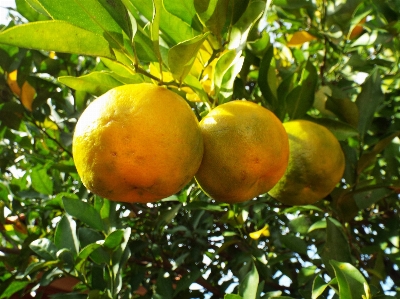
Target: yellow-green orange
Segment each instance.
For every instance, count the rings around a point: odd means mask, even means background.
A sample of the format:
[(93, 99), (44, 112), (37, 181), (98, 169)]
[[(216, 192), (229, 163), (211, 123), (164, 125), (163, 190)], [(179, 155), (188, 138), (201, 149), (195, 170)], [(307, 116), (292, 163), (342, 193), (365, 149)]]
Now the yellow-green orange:
[(270, 190), (269, 194), (276, 199), (283, 203), (290, 205), (301, 205), (312, 204), (322, 199), (332, 192), (336, 185), (341, 180), (345, 166), (345, 159), (340, 144), (333, 134), (326, 128), (310, 121), (302, 120), (296, 120), (283, 123), (288, 134), (290, 151), (289, 160), (289, 164), (284, 175), (274, 188)]
[(254, 103), (246, 101), (233, 101), (218, 106), (201, 120), (200, 125), (204, 142), (204, 154), (202, 162), (195, 177), (200, 186), (206, 194), (218, 201), (232, 203), (247, 201), (270, 190), (278, 181), (284, 173), (288, 162), (288, 138), (281, 122), (272, 112)]
[(94, 193), (111, 200), (127, 202), (153, 202), (172, 195), (177, 192), (192, 179), (201, 162), (203, 151), (202, 137), (197, 120), (189, 105), (177, 94), (165, 88), (147, 83), (120, 86), (109, 91), (92, 102), (82, 114), (76, 126), (73, 139), (73, 154), (76, 167), (84, 185)]

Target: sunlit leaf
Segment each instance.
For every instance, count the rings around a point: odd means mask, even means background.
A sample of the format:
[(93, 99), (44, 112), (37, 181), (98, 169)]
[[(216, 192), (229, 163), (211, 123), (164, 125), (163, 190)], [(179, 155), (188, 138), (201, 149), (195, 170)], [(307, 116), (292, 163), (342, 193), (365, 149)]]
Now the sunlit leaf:
[(275, 59), (273, 57), (273, 53), (274, 47), (269, 47), (262, 58), (260, 65), (258, 80), (259, 86), (264, 98), (274, 111), (279, 107), (278, 103), (277, 94), (277, 77), (275, 71), (275, 63), (271, 62)]
[(32, 187), (37, 191), (43, 194), (50, 195), (53, 193), (53, 182), (47, 172), (47, 169), (42, 167), (36, 167), (34, 168), (33, 168), (30, 175), (32, 182)]
[(252, 1), (249, 5), (244, 13), (240, 18), (236, 24), (232, 27), (231, 32), (231, 39), (228, 48), (231, 49), (235, 49), (239, 50), (244, 48), (247, 41), (248, 34), (251, 28), (255, 25), (256, 21), (260, 18), (264, 11), (266, 7), (266, 3), (263, 1)]
[(313, 105), (317, 80), (318, 75), (316, 70), (312, 63), (308, 61), (302, 73), (300, 85), (294, 88), (287, 96), (287, 101), (286, 99), (288, 113), (291, 119), (303, 117), (306, 113)]
[(102, 71), (100, 72), (92, 72), (89, 74), (80, 77), (66, 76), (59, 77), (58, 80), (62, 83), (76, 90), (83, 91), (87, 92), (94, 95), (99, 96), (103, 94), (109, 90), (118, 86), (123, 85), (123, 83), (115, 78), (113, 72)]
[(250, 299), (256, 299), (257, 295), (257, 291), (259, 282), (259, 274), (254, 264), (252, 264), (250, 271), (247, 273), (242, 282), (239, 283), (239, 293), (243, 298)]
[(380, 72), (378, 68), (375, 68), (368, 77), (363, 84), (361, 92), (358, 96), (356, 102), (359, 112), (359, 116), (358, 129), (362, 138), (363, 138), (369, 127), (372, 121), (374, 115), (377, 109), (383, 101), (384, 97), (382, 92), (381, 87), (382, 82), (380, 76)]
[(202, 22), (207, 28), (209, 30), (219, 39), (226, 22), (227, 18), (229, 0), (214, 0), (208, 1), (194, 0), (194, 6), (199, 17)]
[(29, 247), (38, 255), (47, 261), (55, 260), (57, 259), (56, 254), (58, 250), (58, 249), (51, 240), (50, 240), (46, 238), (39, 238), (41, 239), (37, 239), (30, 243)]
[(368, 294), (365, 293), (364, 288), (364, 284), (366, 284), (366, 281), (362, 274), (355, 267), (349, 263), (338, 262), (334, 260), (331, 260), (330, 263), (334, 269), (339, 287), (339, 298), (346, 298), (353, 299), (363, 298), (363, 296), (368, 296), (365, 298), (369, 298)]
[(73, 53), (85, 55), (106, 57), (112, 59), (114, 58), (108, 43), (103, 37), (94, 33), (73, 25), (64, 21), (40, 21), (16, 26), (0, 32), (0, 43), (26, 48), (59, 52), (66, 53)]
[(63, 197), (63, 203), (64, 207), (67, 213), (85, 223), (91, 227), (98, 230), (103, 230), (103, 225), (102, 220), (98, 212), (94, 208), (93, 206), (88, 203), (82, 201), (78, 199)]
[(55, 232), (54, 239), (54, 244), (60, 249), (66, 248), (75, 255), (77, 255), (79, 250), (79, 244), (76, 233), (76, 223), (69, 215), (64, 215), (61, 219), (57, 225)]
[(206, 33), (195, 37), (189, 40), (179, 43), (170, 49), (168, 53), (168, 64), (171, 72), (175, 80), (182, 82), (186, 76), (189, 72), (196, 58), (198, 52), (208, 34)]

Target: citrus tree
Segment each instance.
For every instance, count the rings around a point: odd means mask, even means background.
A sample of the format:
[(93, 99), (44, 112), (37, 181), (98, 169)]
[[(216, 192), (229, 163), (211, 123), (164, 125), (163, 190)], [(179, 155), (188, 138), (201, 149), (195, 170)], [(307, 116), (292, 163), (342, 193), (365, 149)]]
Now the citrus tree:
[[(400, 2), (372, 0), (212, 0), (208, 1), (194, 0), (16, 0), (16, 8), (9, 8), (10, 22), (0, 26), (0, 170), (0, 298), (27, 298), (52, 294), (52, 298), (221, 298), (230, 299), (283, 298), (399, 298), (400, 156)], [(151, 203), (111, 200), (91, 192), (83, 185), (74, 163), (72, 143), (75, 126), (89, 103), (111, 90), (127, 84), (148, 84), (161, 86), (183, 98), (199, 121), (226, 103), (244, 99), (268, 110), (283, 123), (307, 121), (324, 126), (339, 141), (346, 165), (335, 188), (315, 202), (279, 201), (265, 192), (242, 202), (217, 201), (208, 195), (194, 178), (177, 192)], [(306, 142), (316, 153), (309, 156), (312, 163), (297, 171), (289, 188), (298, 188), (297, 180), (304, 174), (312, 184), (318, 169), (328, 173), (335, 165), (321, 163), (329, 155), (335, 156), (333, 147), (314, 143), (315, 137)], [(111, 139), (125, 147), (124, 136), (136, 133), (118, 128)], [(217, 141), (224, 145), (213, 149), (223, 161), (228, 154), (226, 146), (241, 142)], [(185, 154), (188, 148), (183, 143), (175, 147), (176, 155)], [(111, 172), (104, 181), (118, 187), (119, 183)], [(275, 150), (278, 142), (271, 138), (266, 154)], [(241, 159), (228, 162), (241, 168)], [(232, 187), (242, 186), (237, 182), (231, 182)], [(239, 154), (248, 147), (241, 145)]]

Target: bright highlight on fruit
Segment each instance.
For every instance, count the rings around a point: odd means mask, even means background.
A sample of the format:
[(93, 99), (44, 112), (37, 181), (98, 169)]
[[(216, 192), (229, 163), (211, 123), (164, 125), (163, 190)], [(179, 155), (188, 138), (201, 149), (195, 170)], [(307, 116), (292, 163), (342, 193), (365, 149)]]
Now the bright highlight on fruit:
[(246, 101), (233, 101), (218, 106), (202, 119), (200, 126), (203, 135), (204, 145), (204, 156), (200, 167), (195, 177), (200, 186), (206, 194), (218, 201), (229, 203), (244, 202), (268, 191), (275, 185), (284, 173), (287, 166), (289, 153), (288, 137), (279, 119), (270, 111), (254, 103)]
[(168, 89), (147, 83), (120, 86), (109, 91), (92, 102), (82, 114), (76, 126), (73, 138), (73, 154), (76, 167), (84, 185), (92, 192), (103, 197), (116, 201), (145, 203), (159, 200), (175, 194), (191, 180), (198, 169), (203, 155), (203, 142), (197, 119), (189, 106), (183, 98)]
[(289, 145), (290, 149), (289, 164), (284, 175), (274, 187), (269, 191), (269, 195), (285, 204), (292, 205), (301, 205), (312, 204), (322, 199), (332, 192), (335, 187), (340, 181), (343, 175), (345, 164), (345, 158), (339, 142), (335, 137), (327, 128), (312, 122), (304, 120), (294, 120), (283, 124), (289, 137)]

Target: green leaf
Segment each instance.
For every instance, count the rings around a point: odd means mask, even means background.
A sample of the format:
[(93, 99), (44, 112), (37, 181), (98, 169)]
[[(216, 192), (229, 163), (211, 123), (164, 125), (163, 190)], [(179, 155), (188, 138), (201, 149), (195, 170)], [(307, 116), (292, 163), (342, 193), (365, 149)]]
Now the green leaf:
[(358, 124), (359, 114), (359, 112), (356, 103), (352, 102), (351, 100), (346, 98), (344, 99), (328, 96), (328, 98), (325, 104), (325, 108), (330, 111), (331, 111), (336, 115), (343, 121), (347, 123), (353, 127), (356, 128)]
[(39, 12), (33, 8), (32, 7), (29, 3), (31, 0), (15, 0), (17, 11), (25, 18), (30, 22), (41, 21), (50, 19), (50, 17), (46, 15)]
[(80, 77), (66, 76), (62, 76), (57, 79), (64, 84), (73, 89), (86, 92), (94, 95), (99, 96), (103, 94), (109, 90), (118, 86), (124, 85), (122, 82), (114, 78), (113, 72), (103, 71), (98, 72), (92, 72), (89, 74)]
[(234, 83), (237, 76), (241, 70), (244, 62), (244, 57), (238, 54), (232, 64), (225, 73), (223, 77), (219, 91), (218, 98), (218, 100), (220, 104), (224, 103), (228, 101), (232, 98), (234, 86)]
[(221, 35), (227, 19), (227, 16), (229, 0), (212, 0), (210, 1), (194, 0), (194, 6), (197, 13), (200, 19), (204, 26), (212, 32), (217, 38), (217, 40), (220, 40)]
[(103, 244), (104, 249), (105, 248), (113, 251), (117, 249), (121, 244), (124, 240), (124, 235), (125, 231), (121, 229), (120, 230), (116, 230), (109, 234), (106, 238)]
[(307, 254), (307, 243), (302, 239), (293, 235), (284, 235), (280, 236), (280, 240), (281, 240), (284, 246), (295, 252), (297, 252), (301, 254)]
[(160, 22), (162, 10), (162, 0), (152, 0), (153, 6), (153, 13), (150, 28), (150, 37), (153, 44), (154, 51), (158, 60), (159, 64), (162, 65), (162, 61), (159, 44), (160, 44), (159, 40), (160, 30)]
[(380, 76), (380, 72), (378, 68), (375, 68), (368, 77), (363, 84), (361, 92), (358, 96), (356, 100), (357, 108), (358, 106), (359, 116), (358, 129), (362, 139), (369, 128), (373, 119), (375, 113), (382, 102), (383, 102), (384, 98), (381, 87), (382, 83)]
[(242, 282), (239, 283), (239, 293), (243, 298), (250, 299), (256, 299), (257, 295), (257, 291), (259, 282), (259, 275), (256, 267), (253, 262), (251, 269), (248, 273), (247, 273)]
[(0, 32), (0, 43), (17, 46), (18, 47), (67, 53), (72, 53), (93, 56), (107, 57), (114, 60), (114, 55), (111, 51), (109, 44), (106, 39), (101, 36), (89, 31), (73, 25), (64, 21), (40, 21), (16, 26)]
[(336, 279), (332, 280), (328, 283), (327, 284), (321, 276), (322, 275), (317, 275), (314, 280), (313, 282), (312, 291), (312, 299), (316, 299), (323, 294), (323, 293), (328, 286), (334, 282), (336, 282)]
[(39, 1), (40, 0), (26, 0), (27, 3), (35, 10), (41, 14), (46, 16), (50, 17), (48, 13), (44, 8)]
[(272, 108), (273, 111), (277, 111), (275, 110), (282, 106), (278, 105), (277, 90), (277, 79), (275, 71), (275, 63), (272, 63), (274, 54), (274, 48), (270, 45), (264, 55), (260, 63), (259, 73), (258, 80), (258, 84), (264, 98)]
[(233, 65), (236, 61), (237, 62), (241, 54), (241, 52), (238, 53), (234, 50), (229, 50), (221, 55), (218, 59), (215, 66), (214, 77), (215, 92), (218, 95), (225, 79), (225, 74), (227, 74), (229, 70)]
[(187, 24), (192, 25), (194, 21), (196, 18), (196, 12), (193, 0), (163, 0), (163, 4), (166, 10), (167, 11), (172, 14), (176, 16), (186, 22)]
[(328, 262), (331, 260), (335, 260), (337, 261), (351, 263), (352, 259), (349, 245), (348, 240), (345, 236), (342, 225), (336, 220), (332, 218), (327, 218), (327, 224), (326, 241), (323, 249), (321, 253), (322, 260), (323, 260), (327, 270), (330, 275), (333, 276), (333, 270)]
[(19, 280), (15, 280), (11, 282), (5, 290), (4, 292), (0, 293), (0, 299), (7, 298), (14, 298), (14, 294), (23, 289), (32, 282), (28, 280), (23, 281)]
[(303, 117), (312, 106), (314, 102), (314, 97), (315, 93), (316, 85), (318, 81), (318, 76), (317, 72), (315, 68), (310, 61), (308, 61), (302, 73), (300, 85), (294, 88), (287, 96), (286, 100), (288, 113), (290, 118), (294, 119)]
[(64, 215), (61, 219), (57, 225), (55, 232), (54, 239), (54, 244), (60, 249), (66, 248), (72, 252), (76, 256), (79, 250), (79, 244), (78, 239), (76, 233), (76, 223), (69, 215)]
[[(163, 38), (172, 43), (175, 44), (185, 40), (188, 40), (199, 34), (191, 28), (188, 24), (179, 18), (171, 14), (161, 5), (160, 11), (159, 28), (163, 33)], [(148, 20), (153, 20), (153, 5), (152, 1), (144, 0), (138, 0), (132, 1), (131, 2), (144, 17)]]
[[(334, 260), (331, 260), (330, 263), (334, 269), (339, 287), (339, 297), (341, 298), (356, 299), (363, 298), (363, 296), (370, 295), (365, 293), (364, 289), (366, 284), (368, 286), (366, 281), (362, 274), (355, 267), (348, 263), (338, 262)], [(370, 298), (369, 296), (366, 298)]]
[(58, 250), (58, 249), (52, 241), (46, 238), (42, 238), (40, 239), (34, 240), (34, 241), (30, 243), (29, 247), (39, 256), (47, 261), (57, 260), (56, 254)]
[(78, 199), (68, 198), (63, 198), (63, 204), (65, 209), (68, 214), (76, 218), (85, 223), (92, 228), (99, 230), (103, 230), (103, 225), (102, 220), (98, 212), (93, 206), (89, 204)]
[[(104, 243), (104, 239), (103, 235), (96, 231), (89, 228), (84, 227), (80, 227), (79, 230), (79, 238), (81, 246), (82, 247), (87, 247), (92, 244), (102, 244)], [(109, 253), (103, 248), (97, 248), (100, 246), (94, 245), (92, 245), (98, 249), (94, 250), (91, 254), (90, 257), (93, 261), (99, 265), (103, 264), (104, 263), (109, 263), (109, 262), (111, 258)]]
[(237, 51), (245, 48), (248, 36), (250, 30), (255, 24), (262, 15), (266, 7), (266, 3), (263, 1), (252, 1), (249, 5), (244, 13), (233, 27), (232, 26), (231, 33), (230, 42), (228, 48), (231, 49), (236, 49)]
[[(93, 32), (99, 35), (106, 36), (106, 39), (113, 40), (118, 34), (122, 37), (123, 32), (131, 38), (132, 36), (130, 21), (126, 10), (123, 4), (118, 0), (114, 0), (112, 4), (104, 0), (69, 0), (65, 1), (59, 0), (37, 0), (50, 16), (55, 20), (67, 21), (72, 24), (79, 27)], [(116, 41), (116, 43), (121, 43), (121, 41)]]
[(53, 193), (53, 182), (49, 175), (47, 173), (47, 169), (42, 167), (35, 167), (37, 168), (33, 168), (30, 175), (32, 183), (32, 186), (37, 192), (48, 195), (52, 195)]
[(233, 294), (226, 294), (224, 297), (224, 299), (243, 299), (243, 297), (239, 295)]
[(79, 271), (83, 270), (81, 268), (84, 264), (91, 254), (101, 247), (102, 247), (102, 245), (98, 243), (91, 243), (83, 248), (79, 253), (76, 260), (75, 264), (75, 268)]
[(208, 33), (206, 33), (180, 43), (179, 43), (171, 48), (168, 53), (168, 64), (171, 72), (175, 80), (182, 82), (185, 78), (189, 72), (196, 58), (198, 52), (201, 46), (208, 35)]

